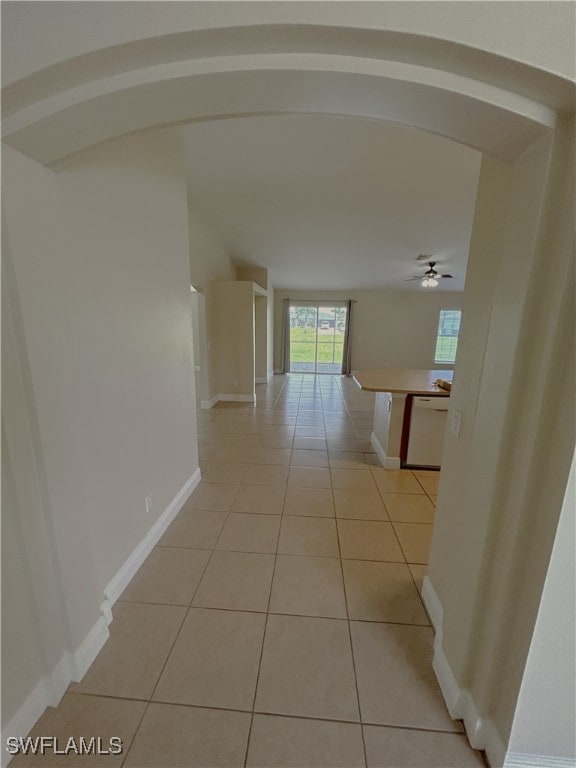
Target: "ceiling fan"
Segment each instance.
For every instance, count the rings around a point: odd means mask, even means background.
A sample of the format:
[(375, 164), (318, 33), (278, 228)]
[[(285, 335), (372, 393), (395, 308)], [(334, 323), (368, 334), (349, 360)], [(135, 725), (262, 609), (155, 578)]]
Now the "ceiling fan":
[(429, 269), (420, 277), (416, 277), (408, 278), (406, 281), (420, 280), (423, 287), (437, 287), (439, 279), (456, 279), (450, 274), (440, 274), (435, 269), (436, 262), (433, 261), (428, 262)]

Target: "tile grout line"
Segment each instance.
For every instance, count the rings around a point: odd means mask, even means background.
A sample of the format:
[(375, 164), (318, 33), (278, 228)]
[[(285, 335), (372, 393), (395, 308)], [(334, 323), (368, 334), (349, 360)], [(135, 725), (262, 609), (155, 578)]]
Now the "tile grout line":
[[(356, 664), (351, 630), (350, 615), (344, 570), (339, 527), (336, 518), (335, 523), (338, 546), (340, 557), (339, 559), (343, 593), (344, 597), (346, 612), (348, 633), (356, 693), (356, 697), (360, 727), (364, 760), (364, 766), (367, 766), (367, 756), (364, 732), (362, 725), (362, 714), (357, 675)], [(335, 511), (334, 488), (331, 486), (332, 499)]]
[[(194, 600), (202, 582), (207, 570), (216, 550), (215, 547), (225, 525), (230, 515), (230, 511), (228, 511), (221, 527), (218, 537), (204, 568), (185, 613), (182, 621), (162, 667), (150, 696), (149, 701), (151, 702), (164, 672), (169, 659), (170, 659), (176, 643), (181, 634), (185, 622), (189, 614)], [(230, 507), (234, 503), (238, 490), (237, 490), (232, 501)]]
[[(345, 620), (344, 618), (331, 615), (289, 613), (281, 611), (269, 611), (250, 609), (244, 609), (206, 606), (195, 606), (191, 605), (190, 608), (199, 608), (210, 611), (223, 611), (235, 613), (250, 613), (262, 615), (266, 613), (275, 616), (282, 616), (298, 618), (319, 618), (332, 620)], [(395, 626), (426, 627), (429, 628), (430, 624), (386, 620), (354, 618), (350, 620), (360, 623), (373, 624), (383, 624)], [(145, 601), (133, 601), (123, 601), (121, 602), (137, 605), (158, 605), (179, 608), (185, 608), (188, 606), (168, 603), (157, 603)], [(279, 552), (278, 557), (292, 557), (289, 555), (283, 555)], [(315, 558), (323, 556), (301, 556), (305, 557)], [(271, 553), (249, 553), (252, 554), (273, 554)], [(392, 563), (395, 565), (404, 565), (401, 563)], [(338, 558), (330, 558), (334, 561)], [(354, 561), (357, 562), (366, 562), (364, 561)]]
[[(246, 768), (251, 740), (255, 709), (259, 683), (266, 636), (267, 632), (271, 598), (276, 568), (279, 542), (281, 530), (281, 523), (283, 514), (280, 515), (280, 525), (278, 528), (272, 573), (269, 590), (261, 647), (252, 705), (252, 710), (246, 745), (243, 767)], [(286, 491), (285, 489), (283, 507), (285, 503)]]
[[(83, 696), (101, 699), (111, 699), (121, 701), (131, 701), (144, 704), (156, 704), (171, 707), (181, 707), (189, 709), (202, 709), (219, 712), (235, 712), (243, 714), (252, 714), (252, 709), (236, 709), (229, 707), (219, 707), (212, 705), (194, 704), (181, 702), (159, 701), (149, 701), (145, 699), (139, 699), (116, 696), (105, 694), (73, 692), (66, 695), (73, 696)], [(360, 721), (354, 720), (326, 718), (304, 714), (295, 714), (279, 712), (271, 710), (264, 710), (254, 709), (253, 714), (275, 717), (341, 724), (362, 725)], [(374, 727), (442, 734), (458, 736), (462, 738), (466, 737), (465, 731), (445, 730), (431, 727), (427, 728), (413, 725), (402, 725), (395, 723), (385, 723), (373, 721), (365, 721), (364, 725)], [(344, 619), (336, 619), (340, 621), (347, 621)]]

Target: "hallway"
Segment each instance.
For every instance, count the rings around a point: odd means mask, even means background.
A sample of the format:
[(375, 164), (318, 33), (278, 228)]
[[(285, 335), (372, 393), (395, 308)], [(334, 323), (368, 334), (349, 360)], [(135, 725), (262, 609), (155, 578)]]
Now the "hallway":
[(203, 479), (115, 606), (110, 639), (80, 684), (73, 684), (57, 709), (49, 709), (33, 730), (33, 735), (55, 735), (63, 743), (71, 736), (121, 737), (125, 754), (95, 758), (16, 757), (11, 765), (202, 766), (357, 766), (407, 768), (462, 768), (485, 765), (479, 753), (470, 750), (460, 724), (448, 718), (431, 666), (433, 633), (418, 593), (425, 570), (433, 520), (437, 473), (382, 470), (369, 445), (374, 400), (344, 377), (298, 375), (276, 376), (269, 385), (258, 385), (257, 406), (227, 403), (199, 414), (199, 444)]

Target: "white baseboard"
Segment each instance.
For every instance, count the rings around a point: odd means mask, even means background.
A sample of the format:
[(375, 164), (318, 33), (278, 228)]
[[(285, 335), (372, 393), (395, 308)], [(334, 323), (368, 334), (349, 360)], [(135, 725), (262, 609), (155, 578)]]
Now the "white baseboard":
[(223, 394), (221, 393), (217, 395), (219, 401), (239, 402), (243, 402), (252, 403), (256, 402), (256, 396), (253, 394)]
[(0, 751), (0, 765), (5, 768), (13, 757), (4, 749), (7, 737), (25, 737), (37, 721), (42, 715), (48, 706), (55, 706), (50, 700), (48, 693), (46, 678), (42, 678), (37, 684), (29, 695), (14, 715), (2, 730), (2, 748)]
[(437, 635), (442, 632), (443, 614), (443, 608), (427, 574), (424, 578), (421, 594), (436, 634)]
[(216, 405), (219, 399), (218, 395), (213, 396), (210, 400), (202, 400), (200, 403), (201, 409), (210, 409)]
[(504, 764), (504, 768), (576, 768), (576, 760), (573, 758), (564, 758), (552, 756), (530, 754), (509, 752), (506, 756)]
[(75, 652), (73, 658), (72, 680), (78, 682), (82, 679), (109, 637), (108, 623), (105, 616), (102, 614), (87, 636)]
[(388, 457), (380, 442), (374, 432), (372, 432), (370, 440), (371, 444), (374, 448), (383, 467), (389, 469), (398, 469), (401, 465), (401, 461), (399, 457)]
[(274, 370), (274, 374), (279, 374), (283, 375), (285, 373), (284, 370), (275, 368)]
[(133, 551), (106, 587), (104, 591), (105, 599), (111, 608), (127, 586), (144, 561), (197, 485), (200, 481), (200, 468), (197, 469), (148, 532), (145, 537)]
[(272, 379), (274, 374), (271, 370), (265, 377), (256, 377), (255, 379), (255, 383), (261, 383), (265, 384), (269, 383)]
[[(51, 673), (42, 678), (3, 729), (2, 738), (10, 736), (23, 737), (27, 735), (49, 705), (56, 707), (72, 681), (80, 681), (104, 645), (109, 636), (108, 626), (112, 619), (112, 606), (116, 601), (166, 529), (200, 481), (200, 469), (198, 468), (172, 501), (141, 542), (135, 549), (105, 589), (104, 599), (101, 604), (101, 615), (83, 641), (73, 654), (66, 652)], [(0, 749), (0, 767), (5, 768), (12, 757), (5, 750)]]
[(422, 591), (422, 597), (435, 631), (433, 668), (449, 713), (452, 718), (462, 720), (470, 745), (475, 749), (484, 750), (491, 768), (503, 768), (506, 751), (499, 733), (493, 721), (482, 717), (469, 690), (460, 687), (454, 675), (442, 645), (443, 607), (428, 576), (425, 576)]

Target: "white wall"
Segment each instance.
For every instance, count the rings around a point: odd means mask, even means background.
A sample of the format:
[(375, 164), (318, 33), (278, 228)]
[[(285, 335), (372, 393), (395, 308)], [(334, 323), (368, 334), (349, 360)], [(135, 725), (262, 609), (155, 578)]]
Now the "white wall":
[[(31, 419), (37, 427), (35, 452), (41, 457), (45, 491), (44, 506), (38, 509), (39, 521), (47, 516), (53, 533), (69, 631), (67, 651), (76, 652), (100, 618), (103, 590), (198, 467), (191, 346), (191, 313), (187, 207), (183, 145), (179, 130), (168, 130), (117, 139), (72, 159), (55, 170), (47, 170), (12, 149), (3, 148), (5, 226), (12, 277), (12, 301), (20, 327), (19, 350)], [(28, 482), (16, 444), (18, 423), (6, 423), (16, 498)], [(22, 678), (20, 691), (11, 683), (10, 705), (3, 717), (8, 720), (27, 695), (30, 682)], [(3, 654), (2, 665), (19, 670), (23, 659)], [(12, 654), (28, 654), (24, 640), (20, 645), (7, 643)], [(144, 498), (152, 494), (153, 512), (146, 516)], [(15, 570), (5, 586), (17, 588)]]
[[(188, 178), (187, 190), (190, 275), (190, 282), (200, 294), (197, 298), (198, 308), (198, 345), (201, 370), (200, 375), (201, 390), (197, 399), (204, 402), (209, 401), (218, 393), (216, 376), (218, 352), (215, 340), (216, 327), (211, 320), (214, 314), (208, 287), (213, 280), (236, 280), (237, 276), (236, 266), (218, 236), (196, 210), (194, 203), (194, 179)], [(185, 148), (189, 141), (184, 130)]]
[(462, 297), (460, 293), (427, 291), (420, 293), (406, 292), (357, 290), (344, 293), (324, 291), (315, 292), (296, 290), (277, 290), (275, 292), (275, 370), (282, 368), (280, 360), (283, 298), (336, 300), (355, 299), (352, 309), (352, 370), (359, 370), (369, 368), (415, 368), (419, 369), (450, 368), (446, 365), (435, 365), (434, 358), (440, 309), (460, 309)]
[(247, 281), (215, 281), (210, 284), (207, 296), (210, 309), (209, 317), (214, 363), (214, 379), (217, 388), (216, 393), (226, 399), (242, 398), (253, 402), (255, 393), (255, 345), (254, 308), (254, 283)]
[(268, 365), (267, 364), (268, 340), (267, 331), (267, 297), (254, 295), (254, 323), (255, 345), (255, 374), (256, 380), (265, 381), (267, 378)]
[(576, 563), (574, 543), (576, 539), (575, 515), (576, 507), (576, 475), (573, 463), (559, 522), (535, 627), (525, 668), (508, 749), (509, 753), (537, 755), (576, 761), (576, 738), (575, 734), (576, 712), (576, 596), (575, 585)]
[(486, 746), (491, 765), (500, 765), (506, 751), (574, 449), (575, 402), (574, 285), (574, 124), (568, 121), (525, 153), (512, 167), (486, 158), (481, 171), (474, 231), (472, 237), (461, 336), (462, 356), (458, 356), (451, 402), (462, 414), (459, 436), (447, 433), (428, 577), (445, 612), (437, 636), (436, 669), (453, 717), (463, 718), (476, 746)]
[(275, 333), (275, 292), (269, 275), (268, 277), (267, 317), (266, 321), (267, 329), (267, 377), (269, 380), (273, 376), (274, 370)]
[(225, 248), (216, 235), (196, 211), (193, 206), (193, 202), (189, 195), (188, 212), (189, 240), (190, 244), (190, 275), (191, 283), (198, 290), (205, 291), (209, 283), (213, 280), (236, 280), (236, 268)]
[(36, 69), (88, 51), (157, 35), (172, 34), (205, 27), (228, 27), (238, 24), (294, 23), (347, 25), (362, 28), (383, 28), (455, 41), (525, 62), (565, 77), (574, 77), (573, 37), (574, 11), (569, 3), (559, 2), (520, 4), (511, 2), (503, 4), (496, 10), (482, 0), (471, 2), (436, 3), (433, 7), (429, 2), (360, 3), (342, 2), (328, 6), (323, 2), (291, 3), (260, 2), (238, 5), (231, 3), (207, 3), (199, 4), (152, 2), (138, 4), (138, 16), (127, 13), (125, 3), (89, 4), (81, 3), (71, 6), (68, 2), (42, 3), (5, 2), (2, 11), (5, 36), (2, 40), (7, 62), (4, 66), (6, 82), (18, 80)]

